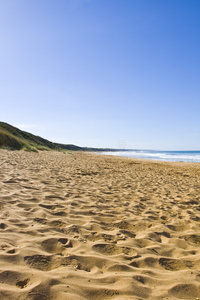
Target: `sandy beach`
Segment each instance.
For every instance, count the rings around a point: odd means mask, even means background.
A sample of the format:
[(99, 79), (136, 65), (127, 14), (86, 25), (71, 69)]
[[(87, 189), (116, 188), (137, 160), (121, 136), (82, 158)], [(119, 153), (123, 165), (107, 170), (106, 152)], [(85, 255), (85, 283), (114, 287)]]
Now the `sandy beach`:
[(200, 164), (190, 163), (169, 163), (107, 156), (88, 153), (77, 153), (45, 152), (33, 153), (22, 151), (14, 151), (0, 150), (0, 299), (64, 300), (105, 299), (195, 299), (200, 297)]

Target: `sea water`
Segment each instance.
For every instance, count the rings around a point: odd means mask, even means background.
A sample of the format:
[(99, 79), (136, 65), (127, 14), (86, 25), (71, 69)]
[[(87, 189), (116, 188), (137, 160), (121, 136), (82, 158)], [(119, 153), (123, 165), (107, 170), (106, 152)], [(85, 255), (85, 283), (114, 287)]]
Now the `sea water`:
[(118, 156), (147, 159), (165, 161), (172, 161), (176, 162), (180, 161), (185, 162), (191, 162), (200, 163), (200, 151), (167, 151), (147, 150), (120, 150), (118, 151), (110, 151), (102, 152), (101, 154), (113, 155)]

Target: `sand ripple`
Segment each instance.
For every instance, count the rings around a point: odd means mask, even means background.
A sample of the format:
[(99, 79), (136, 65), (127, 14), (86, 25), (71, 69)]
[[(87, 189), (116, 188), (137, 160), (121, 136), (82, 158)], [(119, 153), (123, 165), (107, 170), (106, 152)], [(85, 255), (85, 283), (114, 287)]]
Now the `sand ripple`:
[(33, 300), (51, 299), (55, 300), (70, 299), (76, 300), (91, 299), (195, 299), (200, 297), (200, 164), (156, 162), (96, 155), (87, 153), (78, 153), (68, 154), (53, 152), (29, 153), (21, 151), (10, 152), (5, 150), (0, 150), (0, 217), (0, 299), (29, 299)]

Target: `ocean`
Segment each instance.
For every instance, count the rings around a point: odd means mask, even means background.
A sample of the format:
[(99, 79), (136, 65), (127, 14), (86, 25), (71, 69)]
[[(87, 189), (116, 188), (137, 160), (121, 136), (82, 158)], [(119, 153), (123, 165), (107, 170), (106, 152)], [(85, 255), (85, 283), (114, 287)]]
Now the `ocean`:
[(189, 162), (200, 163), (200, 151), (167, 151), (147, 150), (122, 150), (118, 151), (112, 151), (104, 152), (100, 153), (106, 155), (104, 154), (110, 155), (127, 157), (138, 158), (146, 159), (163, 161), (180, 162)]

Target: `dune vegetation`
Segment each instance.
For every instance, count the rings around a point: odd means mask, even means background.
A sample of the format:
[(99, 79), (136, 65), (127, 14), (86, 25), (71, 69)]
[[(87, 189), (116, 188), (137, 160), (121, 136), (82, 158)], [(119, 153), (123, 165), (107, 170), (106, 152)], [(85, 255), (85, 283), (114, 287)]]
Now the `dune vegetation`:
[(69, 150), (81, 150), (81, 147), (80, 147), (73, 145), (67, 145), (54, 143), (45, 139), (27, 132), (21, 130), (13, 126), (3, 122), (0, 122), (0, 148), (12, 150), (20, 150), (33, 151), (37, 152), (39, 150), (60, 150), (60, 151), (64, 149)]

